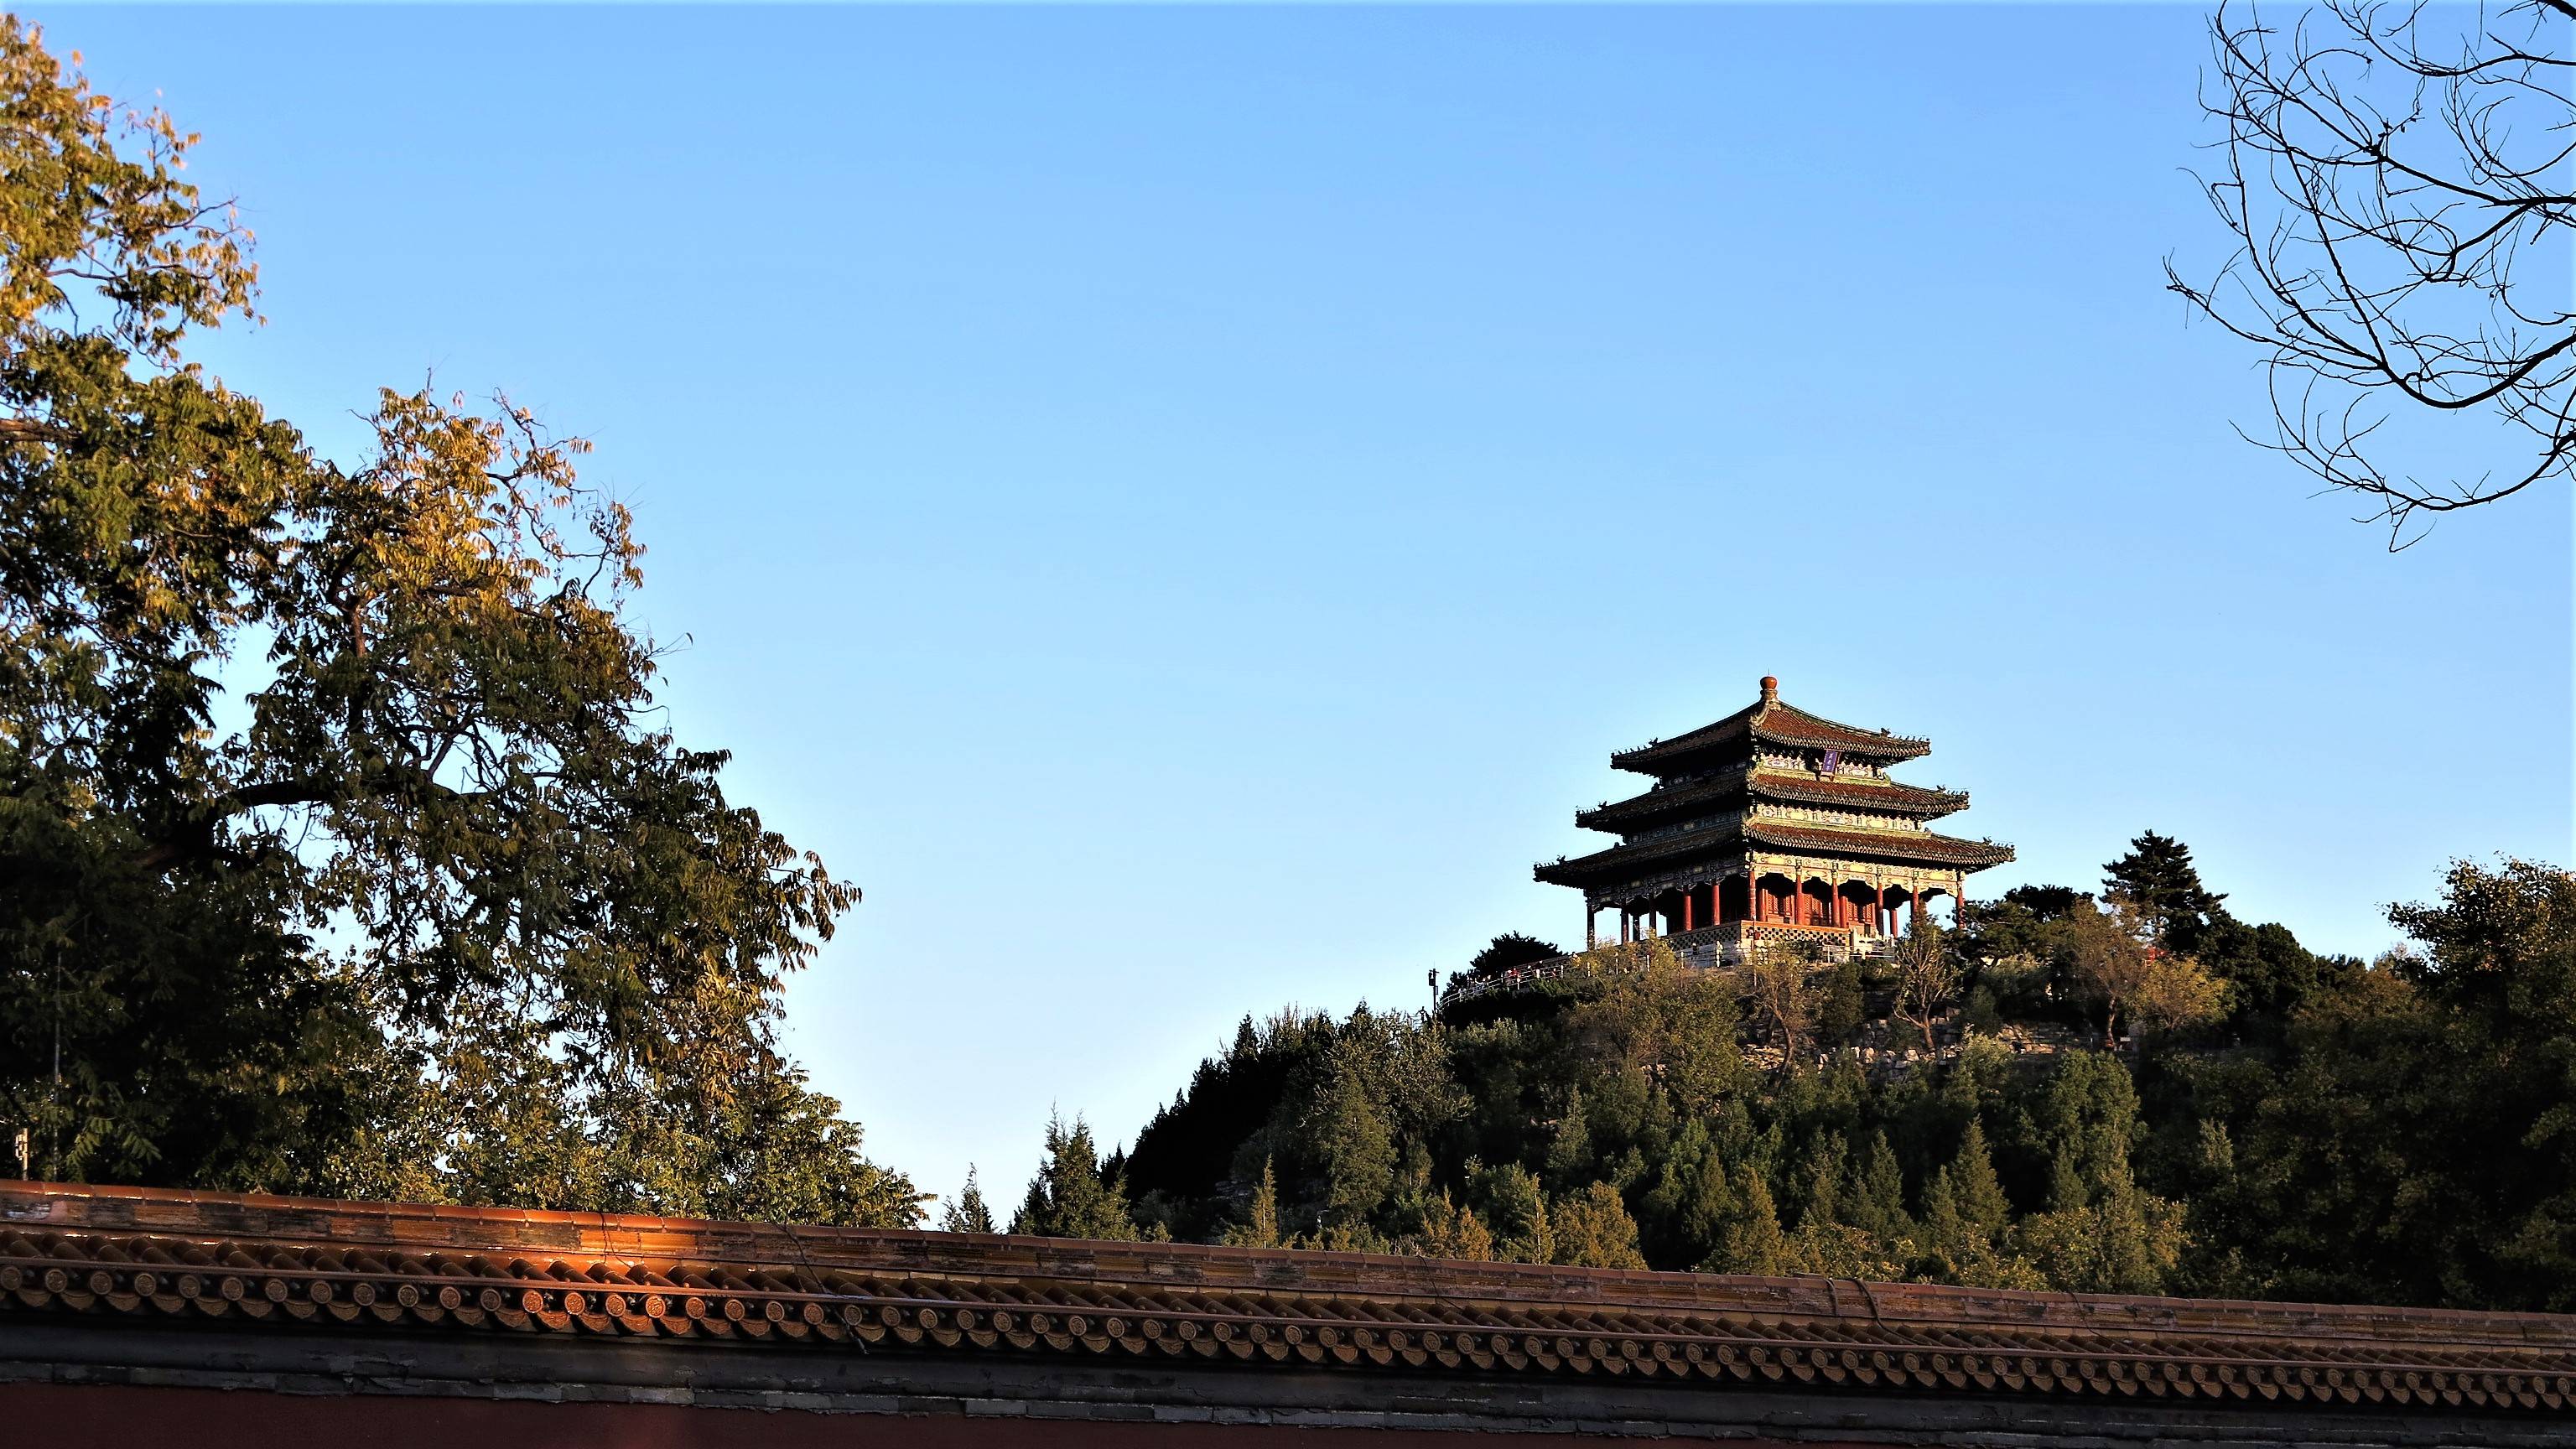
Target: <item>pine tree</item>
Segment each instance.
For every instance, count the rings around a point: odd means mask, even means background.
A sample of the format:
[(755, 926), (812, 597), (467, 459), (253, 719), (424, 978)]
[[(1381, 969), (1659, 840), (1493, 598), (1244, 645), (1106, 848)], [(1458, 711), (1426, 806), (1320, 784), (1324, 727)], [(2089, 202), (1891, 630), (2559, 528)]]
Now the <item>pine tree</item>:
[(1228, 1228), (1224, 1241), (1239, 1246), (1274, 1248), (1282, 1245), (1277, 1204), (1277, 1186), (1273, 1159), (1265, 1155), (1261, 1176), (1251, 1203), (1248, 1221)]
[(1134, 1241), (1138, 1234), (1127, 1208), (1123, 1181), (1105, 1179), (1089, 1127), (1079, 1115), (1069, 1130), (1059, 1117), (1051, 1115), (1046, 1132), (1046, 1159), (1031, 1182), (1010, 1229), (1013, 1234), (1119, 1241)]
[(1688, 1263), (1702, 1261), (1717, 1245), (1732, 1205), (1723, 1160), (1704, 1122), (1694, 1119), (1684, 1125), (1664, 1157), (1656, 1185), (1641, 1204), (1647, 1235), (1656, 1246), (1658, 1261)]
[(1946, 1280), (1953, 1276), (1957, 1264), (1971, 1253), (1971, 1230), (1959, 1209), (1952, 1167), (1945, 1166), (1935, 1171), (1923, 1194), (1921, 1231), (1923, 1249), (1940, 1262), (1933, 1275)]
[(2132, 841), (2130, 852), (2105, 866), (2105, 892), (2131, 901), (2147, 920), (2160, 947), (2186, 955), (2196, 952), (2201, 934), (2211, 922), (2221, 916), (2224, 896), (2207, 891), (2184, 843), (2146, 830)]
[(1583, 1095), (1579, 1086), (1568, 1087), (1566, 1106), (1557, 1124), (1545, 1162), (1545, 1179), (1567, 1191), (1591, 1177), (1595, 1160)]
[(1742, 1170), (1743, 1202), (1734, 1222), (1729, 1226), (1719, 1251), (1701, 1266), (1701, 1271), (1774, 1276), (1790, 1271), (1790, 1251), (1779, 1224), (1776, 1206), (1762, 1174), (1748, 1164)]
[(976, 1169), (971, 1163), (964, 1186), (956, 1200), (944, 1206), (940, 1228), (945, 1232), (993, 1233), (996, 1229), (994, 1220), (980, 1188)]
[(2010, 1220), (2010, 1206), (1997, 1177), (1981, 1122), (1971, 1118), (1959, 1150), (1947, 1171), (1950, 1189), (1960, 1221), (1981, 1236), (1983, 1242), (1992, 1244)]
[(1501, 1257), (1509, 1261), (1544, 1263), (1554, 1261), (1555, 1238), (1544, 1193), (1537, 1176), (1515, 1162), (1488, 1169), (1471, 1161), (1471, 1190), (1482, 1202)]
[(1521, 933), (1507, 932), (1497, 935), (1470, 960), (1466, 973), (1473, 978), (1498, 975), (1513, 968), (1553, 959), (1567, 954), (1561, 947)]
[(1903, 1174), (1884, 1130), (1873, 1133), (1868, 1150), (1854, 1166), (1854, 1172), (1843, 1193), (1842, 1218), (1871, 1234), (1883, 1244), (1893, 1244), (1911, 1234), (1913, 1226), (1905, 1211)]
[(1436, 1201), (1426, 1206), (1421, 1240), (1423, 1256), (1470, 1261), (1493, 1261), (1496, 1256), (1496, 1246), (1492, 1233), (1470, 1208), (1453, 1202), (1449, 1193), (1444, 1189)]
[(1840, 1187), (1846, 1174), (1848, 1156), (1844, 1140), (1838, 1132), (1825, 1137), (1809, 1159), (1798, 1221), (1822, 1224), (1843, 1221)]
[(1555, 1238), (1553, 1261), (1570, 1266), (1640, 1269), (1647, 1266), (1638, 1246), (1637, 1226), (1616, 1189), (1608, 1182), (1594, 1181), (1582, 1191), (1560, 1197), (1547, 1213)]
[(1312, 1159), (1321, 1167), (1324, 1180), (1323, 1223), (1329, 1228), (1356, 1229), (1378, 1211), (1395, 1185), (1397, 1150), (1387, 1106), (1372, 1089), (1366, 1054), (1356, 1041), (1347, 1039), (1333, 1048), (1328, 1076), (1305, 1134)]

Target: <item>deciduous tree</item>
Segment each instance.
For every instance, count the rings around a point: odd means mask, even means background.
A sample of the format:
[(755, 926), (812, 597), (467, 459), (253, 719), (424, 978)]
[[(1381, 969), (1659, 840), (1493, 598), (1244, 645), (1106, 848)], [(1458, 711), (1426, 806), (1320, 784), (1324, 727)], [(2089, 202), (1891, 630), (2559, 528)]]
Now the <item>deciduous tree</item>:
[(1893, 955), (1896, 974), (1895, 1015), (1911, 1028), (1912, 1042), (1928, 1053), (1935, 1047), (1934, 1025), (1955, 1000), (1961, 978), (1953, 932), (1944, 930), (1927, 916), (1898, 941)]
[[(2212, 60), (2201, 102), (2222, 129), (2205, 193), (2236, 249), (2212, 278), (2189, 281), (2169, 262), (2169, 287), (2261, 354), (2269, 377), (2275, 447), (2331, 487), (2356, 493), (2402, 547), (2416, 515), (2470, 508), (2576, 475), (2576, 309), (2569, 306), (2564, 248), (2576, 211), (2567, 183), (2571, 0), (2524, 0), (2491, 9), (2370, 0), (2328, 0), (2313, 7), (2222, 5), (2210, 24)], [(2520, 444), (2489, 445), (2497, 425)]]
[[(12, 20), (0, 23), (0, 231), (0, 949), (0, 1116), (33, 1126), (48, 1174), (216, 1187), (338, 1190), (375, 1182), (430, 1196), (509, 1191), (530, 1205), (869, 1214), (910, 1191), (857, 1155), (858, 1136), (774, 1049), (780, 979), (806, 964), (859, 893), (724, 796), (724, 753), (683, 745), (657, 712), (657, 647), (627, 616), (642, 553), (626, 510), (576, 477), (582, 447), (504, 400), (480, 409), (421, 390), (378, 393), (361, 453), (338, 461), (186, 359), (192, 330), (249, 316), (256, 276), (232, 214), (179, 179), (192, 138), (161, 113), (118, 106)], [(477, 1101), (517, 1125), (458, 1144), (448, 1130)]]

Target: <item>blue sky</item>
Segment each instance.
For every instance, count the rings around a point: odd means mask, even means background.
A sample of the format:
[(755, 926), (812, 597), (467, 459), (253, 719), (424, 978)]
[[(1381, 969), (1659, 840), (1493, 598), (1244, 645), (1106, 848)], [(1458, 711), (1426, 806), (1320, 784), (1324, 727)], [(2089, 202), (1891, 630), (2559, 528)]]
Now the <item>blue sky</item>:
[(2390, 944), (2383, 903), (2427, 895), (2452, 856), (2570, 858), (2570, 508), (2563, 490), (2452, 521), (2403, 555), (2228, 429), (2262, 408), (2250, 358), (2160, 290), (2162, 257), (2214, 263), (2222, 240), (2193, 192), (2197, 8), (36, 10), (112, 93), (153, 92), (207, 138), (194, 170), (259, 229), (269, 325), (202, 350), (223, 377), (340, 446), (379, 384), (501, 389), (599, 444), (588, 474), (632, 503), (651, 551), (642, 617), (677, 640), (666, 693), (684, 739), (737, 751), (730, 788), (868, 892), (790, 999), (795, 1049), (868, 1128), (872, 1153), (949, 1192), (974, 1160), (997, 1198), (1017, 1198), (1051, 1104), (1126, 1138), (1242, 1016), (1282, 1006), (1409, 1005), (1495, 931), (1579, 935), (1578, 905), (1528, 866), (1584, 845), (1570, 812), (1630, 787), (1605, 755), (1739, 708), (1766, 672), (1803, 708), (1934, 740), (1908, 777), (1974, 791), (1959, 827), (2018, 846), (1980, 893), (2028, 880), (2088, 885), (2141, 827), (2181, 836), (2237, 911), (2357, 954)]

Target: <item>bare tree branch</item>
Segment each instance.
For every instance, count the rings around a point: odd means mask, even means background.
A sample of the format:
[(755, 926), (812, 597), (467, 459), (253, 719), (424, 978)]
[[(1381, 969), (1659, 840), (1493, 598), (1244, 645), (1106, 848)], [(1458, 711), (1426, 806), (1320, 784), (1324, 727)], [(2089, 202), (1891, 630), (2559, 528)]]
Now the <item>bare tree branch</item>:
[[(2253, 8), (2222, 6), (2210, 23), (2214, 71), (2203, 85), (2202, 106), (2223, 128), (2221, 169), (2200, 179), (2210, 205), (2239, 245), (2207, 282), (2189, 282), (2170, 260), (2167, 286), (2233, 335), (2263, 349), (2274, 420), (2272, 447), (2327, 484), (2367, 499), (2396, 549), (2415, 541), (2417, 517), (2479, 506), (2576, 473), (2576, 308), (2571, 308), (2565, 270), (2576, 233), (2576, 117), (2569, 86), (2576, 64), (2566, 42), (2576, 0), (2518, 0), (2500, 11), (2435, 9), (2422, 0), (2325, 0), (2284, 31)], [(2531, 436), (2525, 462), (2471, 472), (2451, 452), (2433, 469), (2403, 467), (2389, 423), (2481, 414)], [(2516, 269), (2536, 257), (2541, 279), (2526, 286)]]

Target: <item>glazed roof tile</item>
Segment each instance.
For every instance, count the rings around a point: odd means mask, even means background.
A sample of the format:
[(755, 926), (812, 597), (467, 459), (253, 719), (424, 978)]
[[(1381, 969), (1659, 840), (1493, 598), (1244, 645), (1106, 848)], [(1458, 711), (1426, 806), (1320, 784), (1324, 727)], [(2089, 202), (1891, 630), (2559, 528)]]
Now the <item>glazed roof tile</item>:
[(1889, 762), (1928, 755), (1929, 741), (1851, 726), (1775, 701), (1760, 701), (1713, 723), (1677, 737), (1611, 755), (1614, 768), (1662, 775), (1707, 752), (1751, 739), (1802, 748), (1839, 749), (1857, 756)]
[(1755, 819), (1746, 824), (1744, 834), (1754, 841), (1789, 849), (1839, 855), (1877, 855), (1981, 868), (2013, 860), (2012, 847), (1985, 841), (1973, 841), (1931, 832), (1877, 832), (1811, 827)]
[(191, 1326), (666, 1340), (685, 1345), (757, 1340), (821, 1353), (1042, 1354), (1365, 1373), (1384, 1368), (1496, 1377), (1608, 1374), (1654, 1383), (1808, 1385), (1824, 1391), (2048, 1399), (2306, 1402), (2357, 1414), (2410, 1408), (2561, 1414), (2576, 1406), (2576, 1318), (2409, 1309), (2221, 1302), (1430, 1261), (1355, 1254), (756, 1225), (613, 1215), (426, 1207), (41, 1184), (0, 1186), (0, 1313), (26, 1322), (145, 1318), (179, 1333)]
[(1778, 822), (1758, 817), (1621, 844), (1581, 856), (1534, 866), (1534, 877), (1541, 882), (1571, 886), (1610, 883), (1637, 870), (1663, 862), (1742, 850), (1748, 843), (1813, 854), (1915, 862), (1979, 869), (2013, 859), (2012, 847), (1925, 831), (1878, 831), (1819, 828)]
[(1854, 806), (1927, 820), (1968, 808), (1968, 795), (1885, 780), (1868, 783), (1767, 771), (1659, 788), (1577, 813), (1576, 824), (1589, 829), (1619, 831), (1645, 822), (1748, 795), (1777, 801)]

